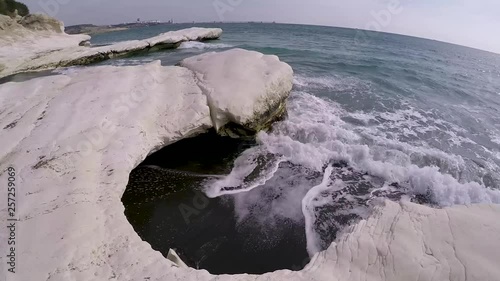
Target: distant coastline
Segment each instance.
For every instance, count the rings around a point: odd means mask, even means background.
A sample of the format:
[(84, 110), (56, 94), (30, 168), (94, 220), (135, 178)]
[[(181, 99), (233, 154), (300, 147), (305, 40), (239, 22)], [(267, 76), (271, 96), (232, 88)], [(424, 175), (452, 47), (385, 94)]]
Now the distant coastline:
[[(103, 25), (83, 24), (67, 26), (64, 31), (69, 34), (86, 34), (90, 35), (123, 30), (138, 27), (144, 27), (149, 26), (171, 24), (175, 25), (190, 24), (274, 24), (306, 26), (312, 26), (330, 28), (336, 28), (350, 30), (356, 30), (360, 32), (369, 32), (375, 34), (382, 34), (402, 36), (411, 38), (428, 40), (444, 44), (448, 44), (456, 46), (485, 52), (496, 55), (500, 55), (500, 51), (488, 50), (474, 46), (461, 44), (461, 43), (445, 41), (437, 39), (425, 37), (420, 37), (415, 35), (391, 32), (387, 31), (378, 31), (355, 28), (344, 26), (337, 26), (306, 23), (281, 22), (269, 21), (198, 21), (200, 22), (191, 21), (189, 22), (163, 22), (127, 23), (108, 25)], [(85, 28), (79, 29), (86, 26), (93, 27), (88, 29)]]
[(77, 25), (65, 27), (65, 32), (69, 34), (98, 34), (110, 32), (115, 31), (119, 31), (126, 30), (129, 28), (123, 27), (99, 26), (97, 26), (89, 24), (84, 24), (86, 25)]
[(184, 24), (191, 24), (221, 23), (264, 23), (268, 24), (277, 22), (250, 21), (246, 22), (216, 22), (218, 21), (210, 22), (189, 22), (175, 23), (171, 20), (166, 22), (155, 21), (139, 22), (141, 21), (136, 22), (107, 25), (82, 24), (66, 26), (64, 31), (69, 34), (87, 34), (92, 35), (105, 33), (109, 32), (127, 30), (133, 28), (154, 26), (161, 25)]
[(67, 26), (65, 28), (65, 32), (69, 34), (98, 34), (110, 32), (115, 31), (120, 31), (138, 27), (144, 27), (160, 25), (172, 24), (172, 21), (165, 22), (155, 21), (142, 22), (138, 21), (138, 22), (129, 23), (125, 23), (110, 25), (103, 25), (83, 24)]

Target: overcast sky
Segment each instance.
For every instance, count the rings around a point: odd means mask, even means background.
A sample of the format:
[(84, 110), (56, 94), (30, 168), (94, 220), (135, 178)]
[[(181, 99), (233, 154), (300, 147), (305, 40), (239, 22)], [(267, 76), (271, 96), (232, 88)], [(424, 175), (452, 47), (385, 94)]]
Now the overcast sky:
[(109, 24), (135, 21), (138, 17), (142, 20), (168, 20), (172, 18), (177, 22), (204, 21), (269, 21), (337, 26), (376, 30), (404, 34), (450, 42), (500, 53), (500, 0), (300, 0), (130, 0), (20, 0), (28, 5), (32, 12), (44, 12), (56, 17), (69, 25), (85, 23), (102, 24)]

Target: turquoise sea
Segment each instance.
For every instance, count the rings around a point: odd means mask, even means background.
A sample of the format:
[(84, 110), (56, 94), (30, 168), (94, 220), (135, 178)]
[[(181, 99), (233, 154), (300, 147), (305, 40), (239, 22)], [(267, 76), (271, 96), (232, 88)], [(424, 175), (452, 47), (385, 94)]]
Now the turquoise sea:
[[(216, 41), (183, 43), (180, 49), (108, 61), (102, 64), (135, 65), (161, 59), (163, 65), (174, 65), (184, 58), (205, 52), (218, 51), (236, 47), (277, 55), (295, 70), (294, 88), (288, 103), (288, 118), (275, 125), (272, 131), (259, 134), (256, 141), (221, 140), (209, 135), (182, 143), (147, 160), (132, 178), (124, 197), (127, 216), (141, 237), (165, 255), (173, 247), (190, 266), (207, 269), (213, 273), (261, 273), (283, 268), (300, 270), (312, 255), (327, 248), (340, 231), (369, 215), (372, 207), (384, 198), (392, 200), (408, 200), (438, 208), (454, 205), (487, 202), (500, 203), (500, 55), (451, 44), (405, 36), (332, 27), (257, 23), (235, 23), (231, 24), (195, 24), (202, 27), (221, 27), (224, 31), (222, 38)], [(176, 24), (135, 29), (92, 36), (92, 44), (99, 45), (126, 40), (147, 38), (169, 30), (185, 28), (193, 25)], [(195, 214), (186, 221), (186, 212), (195, 203)], [(129, 188), (142, 186), (134, 192)], [(149, 190), (154, 185), (156, 192)]]

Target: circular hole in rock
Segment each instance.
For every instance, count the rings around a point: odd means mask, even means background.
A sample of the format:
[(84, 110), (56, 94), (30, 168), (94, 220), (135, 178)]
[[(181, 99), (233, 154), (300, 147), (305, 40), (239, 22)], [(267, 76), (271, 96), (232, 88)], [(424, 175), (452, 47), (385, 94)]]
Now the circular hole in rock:
[(259, 274), (283, 269), (300, 270), (310, 261), (306, 248), (306, 237), (303, 224), (285, 220), (273, 229), (280, 228), (279, 234), (274, 232), (251, 220), (240, 221), (235, 214), (234, 205), (235, 196), (229, 195), (209, 199), (202, 191), (203, 182), (229, 174), (234, 161), (241, 152), (255, 145), (255, 141), (239, 140), (219, 136), (213, 131), (196, 137), (183, 140), (169, 146), (151, 155), (131, 173), (128, 185), (122, 199), (125, 207), (125, 214), (139, 236), (166, 257), (170, 249), (174, 249), (185, 263), (194, 268), (207, 270), (213, 274), (238, 274), (242, 273)]

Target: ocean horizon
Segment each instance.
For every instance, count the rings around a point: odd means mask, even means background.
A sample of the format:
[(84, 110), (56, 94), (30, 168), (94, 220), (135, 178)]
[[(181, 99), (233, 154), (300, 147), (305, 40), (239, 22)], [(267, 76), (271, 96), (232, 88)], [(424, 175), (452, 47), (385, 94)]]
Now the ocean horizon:
[[(156, 25), (188, 26), (210, 26), (220, 24), (274, 24), (287, 25), (310, 26), (344, 29), (354, 30), (364, 32), (369, 32), (393, 35), (403, 36), (426, 40), (463, 47), (477, 50), (500, 55), (500, 51), (496, 51), (488, 50), (472, 46), (469, 46), (457, 43), (445, 41), (437, 39), (424, 37), (408, 34), (398, 33), (381, 30), (380, 31), (360, 28), (356, 28), (344, 26), (324, 25), (320, 24), (308, 23), (278, 22), (268, 21), (201, 21), (199, 22), (195, 21), (193, 22), (175, 22), (171, 23), (163, 22), (157, 23)], [(125, 22), (124, 23), (94, 24), (97, 26), (113, 26), (123, 24), (132, 24), (136, 22)], [(82, 23), (78, 24), (71, 24), (67, 27), (91, 24), (93, 23)], [(142, 27), (133, 27), (130, 29), (140, 28)], [(96, 33), (91, 36), (97, 35)], [(148, 28), (147, 26), (142, 28)], [(108, 31), (103, 33), (109, 33)], [(109, 31), (112, 32), (117, 32), (115, 31)]]

